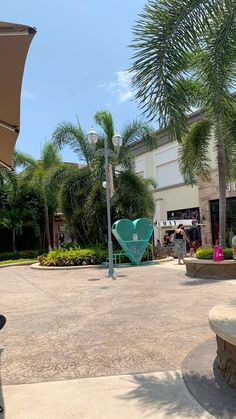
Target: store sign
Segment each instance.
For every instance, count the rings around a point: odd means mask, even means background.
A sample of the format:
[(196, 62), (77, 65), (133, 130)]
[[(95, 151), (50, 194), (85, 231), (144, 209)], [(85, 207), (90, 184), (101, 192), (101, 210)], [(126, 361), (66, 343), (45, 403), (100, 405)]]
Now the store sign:
[(157, 221), (156, 224), (157, 226), (162, 228), (165, 227), (177, 227), (179, 224), (183, 224), (185, 226), (191, 226), (193, 221), (197, 221), (195, 220), (188, 220), (184, 219), (186, 220), (175, 220)]
[(198, 220), (200, 219), (199, 208), (197, 207), (193, 208), (183, 209), (167, 211), (167, 219), (170, 220), (194, 220), (192, 219)]
[(228, 192), (232, 191), (236, 191), (236, 182), (230, 182), (232, 183), (228, 183), (226, 186), (226, 191)]

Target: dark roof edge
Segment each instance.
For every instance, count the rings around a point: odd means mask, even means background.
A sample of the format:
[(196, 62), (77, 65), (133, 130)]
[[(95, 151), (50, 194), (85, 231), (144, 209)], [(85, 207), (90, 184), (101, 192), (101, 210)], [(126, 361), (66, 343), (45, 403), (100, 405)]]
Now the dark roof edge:
[[(130, 147), (133, 152), (136, 156), (138, 156), (145, 153), (150, 151), (150, 149), (147, 143), (143, 140), (137, 142), (132, 144)], [(167, 128), (163, 128), (159, 130), (156, 133), (158, 144), (156, 148), (163, 145), (170, 143), (171, 143), (170, 138), (169, 140), (168, 130)], [(201, 109), (190, 114), (188, 118), (188, 123), (190, 124), (194, 123), (198, 121), (202, 118), (204, 112)]]

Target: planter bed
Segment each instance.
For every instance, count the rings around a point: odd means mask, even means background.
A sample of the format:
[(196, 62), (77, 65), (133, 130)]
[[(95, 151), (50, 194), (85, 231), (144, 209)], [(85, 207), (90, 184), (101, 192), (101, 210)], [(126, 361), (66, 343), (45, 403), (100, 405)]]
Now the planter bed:
[(226, 382), (233, 387), (236, 388), (236, 306), (232, 304), (233, 305), (220, 305), (216, 306), (210, 311), (209, 316), (209, 323), (211, 328), (216, 335), (217, 343), (217, 362)]
[(208, 260), (192, 258), (185, 258), (186, 270), (186, 275), (192, 277), (196, 278), (211, 279), (236, 279), (236, 261), (232, 260), (226, 260), (219, 262), (215, 262), (212, 260)]

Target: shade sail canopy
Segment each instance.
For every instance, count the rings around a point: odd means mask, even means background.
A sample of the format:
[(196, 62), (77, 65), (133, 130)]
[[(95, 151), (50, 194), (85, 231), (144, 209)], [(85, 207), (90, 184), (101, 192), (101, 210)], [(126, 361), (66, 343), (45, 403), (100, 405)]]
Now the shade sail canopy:
[(0, 167), (12, 167), (12, 155), (14, 148), (20, 129), (20, 106), (21, 88), (24, 69), (26, 58), (30, 44), (36, 32), (35, 28), (24, 25), (0, 21), (0, 101)]

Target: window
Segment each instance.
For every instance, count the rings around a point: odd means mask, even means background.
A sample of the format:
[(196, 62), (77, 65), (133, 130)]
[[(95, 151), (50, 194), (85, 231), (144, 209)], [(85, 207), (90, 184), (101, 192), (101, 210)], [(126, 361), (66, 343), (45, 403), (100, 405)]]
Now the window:
[(183, 183), (183, 179), (180, 173), (178, 165), (178, 144), (170, 145), (164, 147), (166, 148), (159, 150), (155, 153), (154, 161), (155, 167), (155, 174), (157, 182), (158, 188), (160, 188)]
[(145, 176), (145, 162), (144, 157), (142, 157), (137, 159), (136, 158), (135, 165), (135, 170), (136, 174), (140, 175), (139, 176), (144, 178)]
[(156, 176), (158, 188), (183, 183), (183, 180), (178, 167), (178, 161), (171, 161), (173, 162), (166, 163), (162, 165), (156, 167)]

